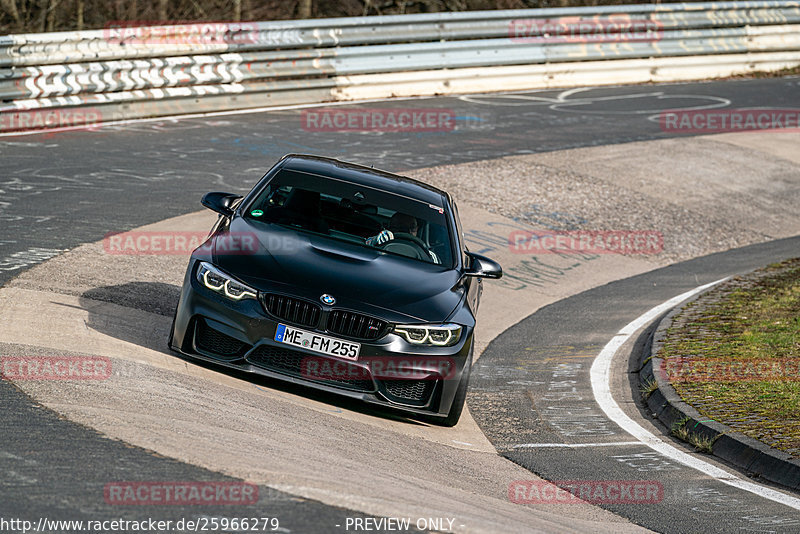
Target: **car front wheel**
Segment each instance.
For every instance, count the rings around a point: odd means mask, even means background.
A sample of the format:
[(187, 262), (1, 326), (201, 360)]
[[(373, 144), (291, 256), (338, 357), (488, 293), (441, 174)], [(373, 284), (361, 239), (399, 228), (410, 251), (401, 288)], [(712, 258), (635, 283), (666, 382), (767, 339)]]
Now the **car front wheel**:
[(472, 363), (472, 355), (471, 352), (469, 358), (465, 365), (459, 385), (447, 416), (443, 418), (439, 417), (431, 417), (426, 419), (426, 421), (440, 426), (451, 427), (455, 426), (459, 420), (465, 404)]

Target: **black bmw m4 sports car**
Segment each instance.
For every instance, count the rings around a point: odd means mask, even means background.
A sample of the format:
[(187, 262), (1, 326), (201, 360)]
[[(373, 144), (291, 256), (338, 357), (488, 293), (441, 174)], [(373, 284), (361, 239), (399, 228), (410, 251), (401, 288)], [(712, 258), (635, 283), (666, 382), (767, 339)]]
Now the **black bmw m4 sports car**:
[(472, 360), (474, 331), (483, 278), (500, 278), (503, 269), (494, 261), (467, 251), (455, 203), (447, 192), (405, 177), (332, 159), (305, 155), (288, 155), (281, 159), (245, 197), (217, 192), (205, 194), (201, 203), (220, 215), (208, 239), (190, 258), (169, 341), (170, 348), (193, 358), (296, 383), (399, 410), (413, 417), (449, 427), (457, 423), (464, 405)]

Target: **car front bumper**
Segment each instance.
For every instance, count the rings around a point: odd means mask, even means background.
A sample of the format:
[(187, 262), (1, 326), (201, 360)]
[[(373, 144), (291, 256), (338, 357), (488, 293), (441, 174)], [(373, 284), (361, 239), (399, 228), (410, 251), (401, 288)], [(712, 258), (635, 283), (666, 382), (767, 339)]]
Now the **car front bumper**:
[[(259, 299), (230, 300), (202, 286), (194, 276), (191, 266), (187, 271), (169, 342), (170, 348), (190, 358), (313, 388), (414, 415), (442, 417), (447, 416), (466, 367), (471, 361), (473, 329), (465, 326), (457, 344), (447, 347), (413, 346), (400, 336), (390, 333), (374, 341), (355, 340), (325, 331), (298, 325), (297, 328), (327, 336), (361, 343), (359, 358), (351, 361), (274, 341), (278, 324), (291, 324), (267, 314)], [(322, 373), (309, 371), (320, 366), (327, 371)]]

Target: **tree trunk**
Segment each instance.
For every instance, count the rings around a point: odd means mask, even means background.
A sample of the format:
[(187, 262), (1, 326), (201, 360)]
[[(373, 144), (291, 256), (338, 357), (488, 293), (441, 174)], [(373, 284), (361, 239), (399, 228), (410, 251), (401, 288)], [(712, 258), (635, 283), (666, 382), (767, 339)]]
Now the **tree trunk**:
[(84, 0), (76, 0), (76, 27), (78, 31), (83, 30), (84, 28)]
[(138, 4), (138, 0), (132, 0), (128, 2), (127, 20), (132, 21), (136, 21), (140, 20), (140, 14)]
[(0, 2), (9, 13), (21, 30), (22, 21), (16, 6), (16, 0), (3, 0)]
[(47, 5), (46, 12), (44, 17), (46, 21), (44, 30), (48, 32), (52, 32), (55, 28), (56, 14), (58, 5), (60, 2), (60, 0), (48, 0)]
[(233, 0), (233, 21), (237, 22), (241, 21), (242, 9), (242, 4), (241, 0)]
[(307, 19), (311, 17), (312, 4), (312, 0), (299, 0), (298, 4), (298, 8), (297, 15), (299, 19)]

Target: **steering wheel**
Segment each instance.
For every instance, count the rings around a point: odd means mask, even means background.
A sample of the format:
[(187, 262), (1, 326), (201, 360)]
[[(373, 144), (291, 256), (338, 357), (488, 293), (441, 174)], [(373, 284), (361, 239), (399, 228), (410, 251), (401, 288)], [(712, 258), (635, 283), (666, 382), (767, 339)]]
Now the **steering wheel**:
[(414, 258), (427, 261), (433, 259), (427, 247), (422, 240), (410, 233), (406, 233), (396, 232), (393, 239), (379, 246), (381, 249)]

